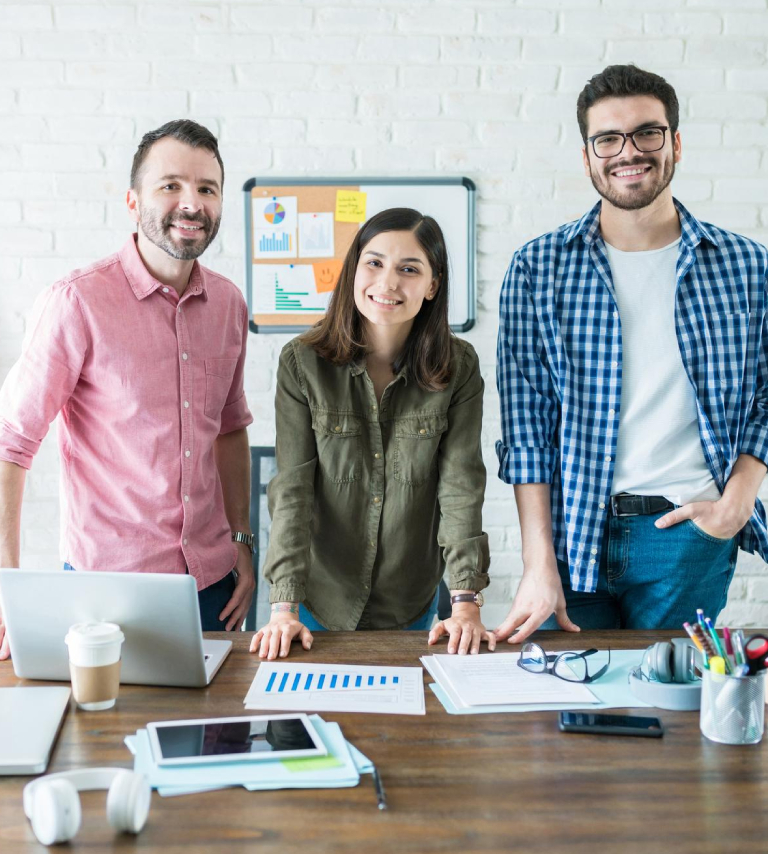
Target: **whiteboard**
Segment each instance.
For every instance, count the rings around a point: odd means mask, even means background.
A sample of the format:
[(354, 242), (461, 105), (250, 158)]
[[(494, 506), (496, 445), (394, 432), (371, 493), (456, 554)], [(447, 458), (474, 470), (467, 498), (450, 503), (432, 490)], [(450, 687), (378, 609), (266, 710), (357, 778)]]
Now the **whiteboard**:
[[(365, 219), (391, 207), (411, 207), (435, 219), (443, 230), (449, 257), (449, 322), (454, 331), (465, 332), (474, 325), (476, 313), (475, 281), (476, 257), (475, 185), (469, 178), (358, 178), (350, 179), (293, 177), (262, 177), (249, 179), (243, 186), (245, 209), (245, 279), (251, 331), (255, 333), (301, 332), (322, 316), (323, 298), (331, 294), (311, 294), (307, 297), (309, 309), (285, 308), (286, 302), (276, 304), (268, 282), (281, 272), (291, 284), (283, 288), (283, 293), (294, 286), (301, 291), (312, 290), (311, 260), (318, 264), (323, 260), (301, 258), (297, 249), (283, 251), (277, 247), (270, 257), (263, 257), (259, 249), (269, 237), (259, 229), (258, 216), (259, 202), (275, 201), (271, 207), (278, 207), (281, 200), (287, 210), (282, 216), (301, 216), (303, 211), (328, 211), (334, 193), (345, 188), (366, 194)], [(336, 223), (336, 261), (343, 259), (355, 231), (363, 224)]]

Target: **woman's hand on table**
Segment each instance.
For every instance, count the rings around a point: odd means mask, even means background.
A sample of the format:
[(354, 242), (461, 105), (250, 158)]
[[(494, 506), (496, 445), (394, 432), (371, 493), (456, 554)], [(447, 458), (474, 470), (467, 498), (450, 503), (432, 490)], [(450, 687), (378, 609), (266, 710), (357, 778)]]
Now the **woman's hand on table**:
[(288, 656), (292, 640), (297, 637), (305, 649), (310, 650), (314, 638), (310, 632), (298, 618), (298, 603), (274, 603), (269, 623), (259, 629), (252, 639), (250, 646), (250, 653), (258, 652), (260, 658), (271, 660)]
[(493, 632), (486, 630), (480, 618), (480, 610), (477, 605), (470, 603), (460, 603), (453, 606), (451, 617), (436, 624), (429, 633), (428, 644), (433, 645), (444, 635), (448, 636), (447, 653), (452, 654), (477, 654), (483, 641), (487, 642), (489, 651), (494, 651), (496, 644), (496, 638)]

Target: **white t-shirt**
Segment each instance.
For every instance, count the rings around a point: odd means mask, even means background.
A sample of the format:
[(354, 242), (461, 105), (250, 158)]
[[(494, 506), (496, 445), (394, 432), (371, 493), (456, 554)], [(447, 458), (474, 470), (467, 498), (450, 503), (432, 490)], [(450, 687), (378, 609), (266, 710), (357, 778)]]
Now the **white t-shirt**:
[(622, 386), (616, 458), (611, 494), (625, 492), (642, 495), (662, 495), (677, 505), (697, 500), (716, 500), (721, 496), (706, 463), (699, 435), (695, 392), (684, 367), (676, 336), (675, 317), (676, 268), (679, 240), (658, 250), (625, 252), (606, 244), (622, 329)]

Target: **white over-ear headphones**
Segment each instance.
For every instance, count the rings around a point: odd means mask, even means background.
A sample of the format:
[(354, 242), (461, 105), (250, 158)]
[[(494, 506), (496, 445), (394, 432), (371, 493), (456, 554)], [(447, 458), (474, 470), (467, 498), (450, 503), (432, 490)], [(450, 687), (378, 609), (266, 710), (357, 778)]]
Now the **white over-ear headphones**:
[(116, 831), (137, 834), (143, 829), (148, 816), (151, 798), (151, 789), (147, 780), (143, 775), (121, 768), (96, 768), (51, 774), (28, 783), (23, 790), (23, 805), (25, 814), (31, 822), (34, 834), (42, 844), (47, 845), (71, 841), (76, 835), (81, 825), (81, 809), (78, 791), (108, 789), (106, 809), (108, 822)]

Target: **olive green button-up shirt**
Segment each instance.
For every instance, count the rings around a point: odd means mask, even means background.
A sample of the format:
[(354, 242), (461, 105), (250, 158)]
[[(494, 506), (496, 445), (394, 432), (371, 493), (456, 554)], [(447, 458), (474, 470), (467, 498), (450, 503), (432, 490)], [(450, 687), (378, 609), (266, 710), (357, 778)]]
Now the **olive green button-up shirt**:
[(271, 585), (270, 602), (301, 601), (326, 628), (337, 630), (403, 628), (426, 613), (447, 566), (451, 588), (478, 591), (488, 586), (489, 548), (481, 517), (486, 477), (480, 446), (483, 388), (477, 356), (469, 343), (453, 338), (451, 378), (443, 392), (425, 392), (403, 369), (387, 387), (379, 403), (363, 362), (336, 367), (296, 338), (283, 349), (278, 366), (276, 399), (277, 473), (267, 488), (272, 525), (264, 575)]

